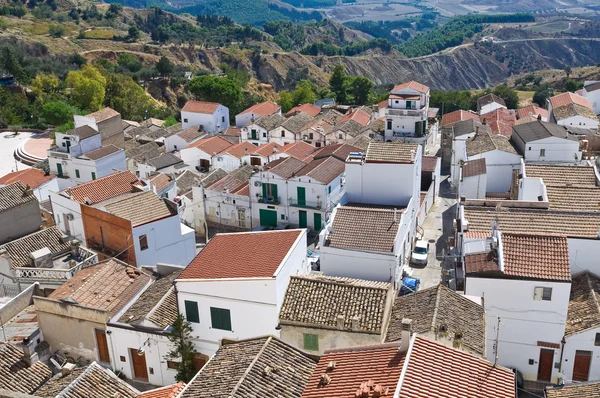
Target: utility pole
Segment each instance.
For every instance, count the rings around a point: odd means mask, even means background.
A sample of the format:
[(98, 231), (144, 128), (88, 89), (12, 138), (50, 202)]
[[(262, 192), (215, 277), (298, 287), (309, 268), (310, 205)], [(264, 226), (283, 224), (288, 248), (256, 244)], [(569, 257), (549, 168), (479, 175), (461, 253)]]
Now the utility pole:
[(499, 335), (500, 321), (501, 323), (500, 317), (498, 317), (498, 321), (496, 329), (495, 348), (495, 357), (494, 366), (498, 365), (497, 364), (498, 358), (498, 349), (499, 339)]

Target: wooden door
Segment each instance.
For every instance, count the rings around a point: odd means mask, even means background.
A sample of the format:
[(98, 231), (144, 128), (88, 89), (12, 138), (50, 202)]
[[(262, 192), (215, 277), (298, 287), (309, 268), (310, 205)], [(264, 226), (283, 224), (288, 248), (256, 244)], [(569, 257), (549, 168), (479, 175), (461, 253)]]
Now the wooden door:
[(148, 375), (145, 357), (145, 353), (141, 355), (138, 355), (138, 350), (134, 348), (130, 348), (130, 354), (132, 362), (133, 372), (134, 378), (142, 380), (148, 380)]
[(541, 349), (540, 352), (539, 362), (538, 369), (538, 381), (550, 381), (552, 372), (553, 365), (554, 351), (547, 349)]
[(305, 187), (299, 187), (298, 185), (297, 190), (298, 206), (305, 206), (306, 204), (306, 192)]
[(95, 334), (98, 352), (98, 356), (99, 362), (110, 363), (110, 359), (107, 341), (105, 331), (96, 329)]
[(305, 211), (300, 210), (299, 213), (299, 228), (307, 228), (307, 212)]
[(574, 361), (573, 370), (573, 375), (572, 377), (573, 381), (579, 381), (581, 382), (588, 381), (589, 372), (591, 364), (592, 355), (592, 351), (583, 351), (577, 350)]

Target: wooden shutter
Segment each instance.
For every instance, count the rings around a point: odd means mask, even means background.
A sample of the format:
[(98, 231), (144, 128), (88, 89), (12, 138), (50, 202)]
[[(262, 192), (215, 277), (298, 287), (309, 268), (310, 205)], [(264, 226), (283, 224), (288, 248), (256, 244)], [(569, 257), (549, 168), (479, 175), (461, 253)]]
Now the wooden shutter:
[(197, 302), (193, 301), (186, 301), (188, 300), (184, 301), (186, 313), (186, 319), (190, 322), (199, 323), (199, 315), (198, 306)]
[(231, 324), (230, 312), (228, 309), (224, 309), (212, 307), (210, 309), (211, 314), (211, 318), (212, 328), (215, 329), (225, 330), (232, 331)]
[(307, 350), (313, 351), (317, 351), (319, 350), (318, 345), (318, 335), (310, 334), (305, 334), (303, 335), (304, 343), (304, 349)]

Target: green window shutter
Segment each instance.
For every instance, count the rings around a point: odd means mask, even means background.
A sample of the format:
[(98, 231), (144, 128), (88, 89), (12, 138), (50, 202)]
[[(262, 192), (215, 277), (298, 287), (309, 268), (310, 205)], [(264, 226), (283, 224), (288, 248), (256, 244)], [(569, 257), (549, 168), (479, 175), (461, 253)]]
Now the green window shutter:
[(198, 323), (200, 322), (199, 317), (198, 305), (197, 302), (193, 301), (189, 301), (185, 300), (184, 303), (185, 304), (186, 318), (189, 322)]
[(266, 183), (262, 183), (262, 194), (263, 198), (265, 198), (266, 200), (267, 194), (267, 185)]
[(328, 193), (331, 193), (332, 188), (330, 185), (328, 188)]
[(275, 201), (279, 200), (278, 199), (278, 197), (277, 184), (271, 184), (271, 191)]
[(304, 341), (304, 349), (306, 350), (313, 351), (317, 351), (319, 350), (318, 343), (318, 335), (310, 334), (305, 334), (303, 335)]
[(231, 325), (230, 310), (212, 307), (210, 309), (211, 314), (211, 318), (212, 328), (215, 329), (225, 330), (232, 331)]
[(91, 173), (92, 179), (93, 180), (97, 179), (96, 178), (96, 176), (95, 172), (93, 172)]
[(80, 173), (78, 169), (75, 170), (76, 178), (80, 178)]

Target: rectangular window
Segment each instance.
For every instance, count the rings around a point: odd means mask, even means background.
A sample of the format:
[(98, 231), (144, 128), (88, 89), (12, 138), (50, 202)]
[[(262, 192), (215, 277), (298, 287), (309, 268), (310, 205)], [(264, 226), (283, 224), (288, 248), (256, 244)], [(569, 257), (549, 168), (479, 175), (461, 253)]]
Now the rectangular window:
[(534, 300), (537, 301), (551, 301), (552, 292), (552, 288), (548, 287), (536, 287), (534, 290)]
[(595, 337), (595, 341), (594, 345), (596, 346), (600, 346), (600, 333), (596, 333)]
[(343, 134), (341, 133), (338, 135), (339, 139), (343, 139)]
[(167, 360), (167, 368), (169, 369), (173, 369), (177, 370), (179, 365), (179, 362)]
[(281, 133), (281, 137), (285, 137), (285, 131), (282, 130)]
[(305, 334), (303, 335), (304, 345), (304, 349), (306, 350), (313, 351), (317, 351), (319, 350), (318, 341), (318, 335), (312, 334)]
[(332, 188), (330, 185), (328, 188), (328, 193), (331, 193)]
[(387, 130), (391, 130), (392, 128), (392, 120), (387, 120)]
[(212, 307), (210, 308), (212, 328), (217, 329), (230, 331), (232, 330), (231, 323), (230, 310)]
[(283, 214), (281, 214), (280, 218), (281, 216), (281, 220), (285, 220), (285, 215)]
[(545, 156), (545, 149), (540, 149), (540, 155), (538, 156), (543, 157)]
[(189, 119), (185, 118), (183, 119), (184, 123), (187, 123), (189, 121), (187, 120)]
[(96, 178), (96, 173), (95, 172), (91, 172), (92, 181), (93, 180), (97, 179)]
[(267, 137), (267, 133), (265, 132), (263, 132), (263, 138), (266, 138)]
[(140, 249), (143, 251), (149, 248), (148, 244), (147, 235), (141, 235), (139, 238)]
[(313, 133), (309, 133), (309, 139), (311, 139), (312, 140), (314, 136), (313, 137)]
[(320, 146), (321, 148), (321, 143), (320, 142), (316, 142), (315, 145), (315, 147), (319, 148)]
[(278, 195), (277, 184), (263, 183), (262, 186), (263, 199), (267, 201), (278, 201)]
[(80, 178), (80, 173), (78, 169), (75, 170), (76, 178)]
[(223, 115), (222, 117), (222, 123), (226, 122), (225, 121), (225, 117)]
[(193, 301), (189, 301), (185, 300), (184, 302), (186, 314), (186, 317), (187, 321), (194, 323), (200, 323), (199, 316), (198, 306), (197, 302)]

